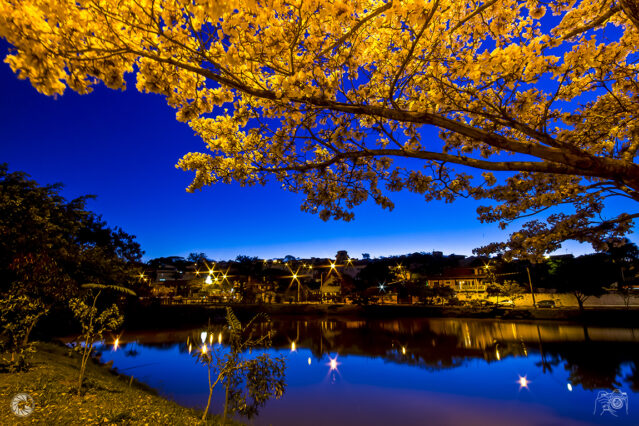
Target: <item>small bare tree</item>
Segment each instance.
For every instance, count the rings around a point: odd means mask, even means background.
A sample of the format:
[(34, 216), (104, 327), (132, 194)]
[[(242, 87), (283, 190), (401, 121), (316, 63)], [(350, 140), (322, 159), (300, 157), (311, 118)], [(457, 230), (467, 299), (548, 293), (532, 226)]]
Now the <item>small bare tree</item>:
[[(74, 298), (69, 301), (69, 305), (72, 311), (74, 316), (80, 323), (82, 330), (81, 334), (78, 338), (78, 343), (73, 348), (81, 353), (81, 363), (77, 388), (78, 393), (81, 393), (84, 375), (88, 360), (93, 352), (95, 343), (102, 340), (106, 332), (116, 330), (122, 323), (124, 318), (120, 313), (117, 305), (113, 304), (100, 312), (99, 308), (96, 306), (98, 298), (104, 289), (117, 291), (131, 295), (136, 295), (133, 291), (127, 288), (119, 286), (96, 284), (86, 284), (81, 287), (89, 289), (92, 293), (86, 299), (82, 298)], [(97, 293), (92, 292), (97, 289)], [(90, 306), (86, 301), (90, 301)]]
[[(285, 388), (285, 359), (281, 357), (272, 358), (267, 354), (262, 354), (254, 358), (247, 359), (244, 354), (256, 347), (271, 347), (271, 338), (270, 319), (266, 314), (262, 313), (256, 315), (243, 327), (231, 309), (227, 307), (226, 319), (230, 332), (228, 348), (216, 347), (208, 347), (205, 341), (199, 351), (193, 352), (196, 359), (207, 367), (209, 395), (202, 419), (205, 420), (209, 410), (214, 388), (221, 383), (225, 389), (225, 396), (223, 416), (223, 425), (228, 418), (229, 410), (250, 417), (258, 413), (259, 407), (272, 397), (278, 399), (283, 395)], [(268, 330), (264, 333), (257, 333), (257, 325), (264, 321), (269, 322)], [(213, 381), (212, 373), (217, 375)]]

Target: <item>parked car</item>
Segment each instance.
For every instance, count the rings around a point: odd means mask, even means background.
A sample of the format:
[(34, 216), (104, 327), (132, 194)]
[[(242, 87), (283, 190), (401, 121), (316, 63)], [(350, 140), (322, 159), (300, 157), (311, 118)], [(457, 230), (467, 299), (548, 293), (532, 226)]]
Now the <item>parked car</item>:
[(502, 299), (504, 300), (499, 300), (498, 304), (499, 306), (510, 307), (514, 307), (514, 302), (510, 299)]
[(543, 300), (538, 302), (537, 303), (537, 307), (540, 308), (555, 308), (556, 306), (554, 300)]
[(483, 299), (475, 299), (468, 302), (466, 303), (470, 306), (475, 307), (489, 307), (494, 305), (493, 303), (487, 300)]

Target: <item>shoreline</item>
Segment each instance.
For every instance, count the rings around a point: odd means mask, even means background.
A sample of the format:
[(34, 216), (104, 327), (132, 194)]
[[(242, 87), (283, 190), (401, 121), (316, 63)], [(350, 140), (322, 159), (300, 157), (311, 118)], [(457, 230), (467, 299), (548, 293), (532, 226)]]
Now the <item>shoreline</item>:
[[(173, 401), (160, 395), (156, 390), (132, 377), (111, 368), (111, 363), (100, 363), (99, 359), (92, 357), (87, 364), (84, 392), (79, 396), (75, 389), (80, 361), (77, 354), (69, 355), (69, 350), (62, 343), (52, 342), (37, 342), (37, 350), (31, 360), (32, 365), (27, 371), (12, 373), (0, 372), (0, 401), (5, 408), (0, 413), (0, 424), (168, 424), (174, 425), (219, 424), (219, 416), (208, 414), (206, 423), (201, 421), (202, 410), (184, 407)], [(8, 408), (13, 397), (20, 393), (28, 393), (36, 404), (32, 414), (22, 418), (15, 415)], [(239, 425), (235, 420), (228, 424)]]
[(132, 329), (167, 328), (201, 324), (224, 319), (226, 306), (231, 307), (239, 318), (249, 318), (259, 312), (264, 312), (271, 316), (281, 316), (348, 317), (368, 319), (429, 318), (489, 319), (511, 321), (553, 321), (572, 322), (587, 325), (601, 325), (630, 327), (639, 326), (639, 308), (585, 308), (583, 312), (572, 308), (536, 309), (530, 308), (476, 308), (422, 305), (367, 305), (319, 304), (225, 304), (213, 305), (174, 304), (170, 305), (152, 304), (145, 306), (138, 306), (126, 312), (125, 328)]

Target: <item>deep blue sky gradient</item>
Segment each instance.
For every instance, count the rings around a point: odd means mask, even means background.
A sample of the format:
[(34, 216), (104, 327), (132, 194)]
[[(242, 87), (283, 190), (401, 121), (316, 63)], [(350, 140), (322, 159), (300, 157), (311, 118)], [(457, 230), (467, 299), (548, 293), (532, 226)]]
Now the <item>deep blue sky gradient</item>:
[[(469, 255), (474, 247), (502, 239), (516, 228), (501, 232), (496, 225), (482, 225), (476, 219), (475, 210), (480, 203), (470, 200), (460, 200), (452, 204), (425, 203), (421, 196), (405, 192), (391, 195), (397, 207), (390, 213), (370, 202), (357, 208), (353, 222), (320, 221), (319, 217), (300, 212), (301, 195), (283, 191), (276, 182), (263, 187), (242, 188), (238, 185), (217, 185), (192, 194), (185, 192), (193, 174), (176, 169), (173, 165), (187, 152), (204, 150), (204, 144), (187, 125), (176, 121), (174, 110), (168, 107), (161, 96), (140, 94), (133, 85), (125, 92), (96, 87), (94, 93), (82, 97), (69, 90), (57, 99), (38, 94), (27, 81), (18, 80), (6, 63), (0, 63), (0, 162), (7, 162), (11, 171), (25, 171), (41, 184), (59, 182), (65, 183), (63, 194), (67, 199), (89, 193), (99, 196), (87, 206), (103, 216), (111, 226), (119, 226), (136, 237), (146, 252), (145, 258), (203, 252), (215, 259), (229, 259), (244, 254), (268, 258), (291, 254), (297, 256), (334, 256), (337, 250), (345, 249), (355, 258), (365, 252), (377, 256), (436, 250)], [(568, 243), (560, 251), (579, 253), (590, 251), (589, 247)], [(0, 57), (6, 57), (7, 44), (0, 39)], [(633, 205), (616, 203), (613, 207), (621, 211), (630, 209)]]

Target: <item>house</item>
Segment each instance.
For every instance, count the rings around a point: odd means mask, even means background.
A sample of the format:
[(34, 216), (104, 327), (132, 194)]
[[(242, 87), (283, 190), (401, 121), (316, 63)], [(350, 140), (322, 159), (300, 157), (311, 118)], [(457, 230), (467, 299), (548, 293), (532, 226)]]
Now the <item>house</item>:
[(273, 282), (257, 281), (248, 276), (248, 280), (245, 285), (244, 296), (245, 302), (254, 303), (274, 303), (276, 298), (276, 291), (275, 293), (276, 286)]
[(164, 264), (155, 270), (155, 282), (162, 282), (174, 280), (178, 278), (178, 271), (176, 267), (171, 265)]
[(341, 281), (337, 275), (334, 274), (323, 280), (320, 289), (321, 298), (323, 301), (330, 300), (335, 300), (341, 297)]
[(440, 275), (426, 277), (429, 285), (430, 286), (447, 286), (458, 292), (483, 292), (486, 290), (487, 280), (487, 275), (483, 267), (462, 267), (458, 268), (453, 268), (446, 270)]
[(344, 296), (350, 293), (354, 288), (353, 279), (347, 275), (343, 275), (331, 274), (321, 282), (320, 292), (322, 301), (342, 302)]

